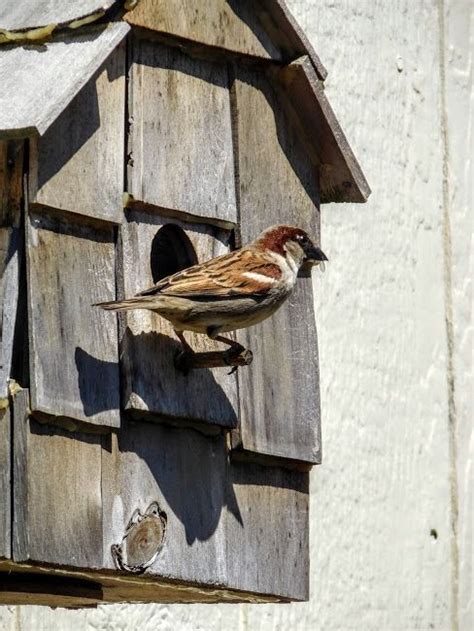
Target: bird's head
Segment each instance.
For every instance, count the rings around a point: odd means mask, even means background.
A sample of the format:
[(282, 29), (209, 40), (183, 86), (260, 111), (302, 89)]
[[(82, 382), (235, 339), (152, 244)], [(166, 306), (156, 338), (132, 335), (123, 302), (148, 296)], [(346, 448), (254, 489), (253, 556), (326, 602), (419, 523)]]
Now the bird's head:
[(260, 248), (269, 250), (284, 257), (293, 261), (299, 269), (304, 264), (314, 265), (327, 260), (326, 256), (319, 247), (315, 246), (307, 232), (299, 228), (287, 225), (279, 225), (268, 228), (260, 234), (255, 243)]

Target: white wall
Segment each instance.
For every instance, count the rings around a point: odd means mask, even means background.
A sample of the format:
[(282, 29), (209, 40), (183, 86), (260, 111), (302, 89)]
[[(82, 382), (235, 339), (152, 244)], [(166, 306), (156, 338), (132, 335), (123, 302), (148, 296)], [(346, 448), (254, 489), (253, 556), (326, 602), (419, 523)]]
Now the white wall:
[(0, 608), (0, 628), (13, 631), (71, 630), (212, 631), (240, 630), (349, 631), (472, 629), (471, 553), (472, 473), (468, 459), (472, 408), (472, 335), (469, 257), (472, 228), (470, 185), (472, 178), (472, 129), (467, 123), (472, 104), (469, 50), (473, 39), (469, 0), (293, 0), (289, 3), (330, 72), (325, 88), (374, 191), (367, 205), (330, 205), (323, 208), (323, 246), (331, 260), (324, 275), (316, 274), (315, 283), (321, 358), (324, 464), (312, 472), (311, 525), (312, 594), (310, 603), (274, 606), (236, 605), (204, 606), (104, 606), (94, 610), (68, 612), (37, 608)]

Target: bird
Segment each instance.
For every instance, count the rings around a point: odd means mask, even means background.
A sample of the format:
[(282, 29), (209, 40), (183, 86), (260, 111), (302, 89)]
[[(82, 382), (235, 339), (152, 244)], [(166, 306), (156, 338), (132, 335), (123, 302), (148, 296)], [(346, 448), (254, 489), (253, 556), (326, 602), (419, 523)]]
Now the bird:
[(179, 271), (160, 280), (153, 286), (128, 299), (98, 303), (94, 305), (106, 310), (119, 311), (146, 309), (157, 313), (170, 322), (185, 352), (193, 352), (184, 335), (184, 331), (193, 331), (230, 346), (232, 351), (237, 354), (245, 350), (243, 345), (221, 334), (249, 327), (261, 322), (272, 315), (286, 300), (295, 286), (299, 270), (304, 265), (314, 265), (329, 260), (320, 248), (314, 244), (307, 232), (300, 228), (288, 225), (277, 225), (266, 229), (253, 241), (242, 248)]

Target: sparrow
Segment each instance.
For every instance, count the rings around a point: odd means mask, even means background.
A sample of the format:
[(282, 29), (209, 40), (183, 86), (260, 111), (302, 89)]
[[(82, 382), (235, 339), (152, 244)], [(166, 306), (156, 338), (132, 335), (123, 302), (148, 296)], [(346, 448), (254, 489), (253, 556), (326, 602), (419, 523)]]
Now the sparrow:
[(287, 225), (277, 225), (264, 230), (253, 242), (239, 249), (185, 269), (162, 279), (153, 286), (126, 300), (99, 303), (94, 305), (106, 310), (121, 311), (139, 309), (147, 309), (157, 313), (172, 323), (174, 331), (186, 352), (193, 352), (183, 335), (183, 331), (191, 331), (207, 335), (211, 339), (227, 344), (238, 353), (244, 350), (241, 344), (220, 334), (252, 326), (271, 316), (286, 300), (295, 286), (299, 270), (304, 265), (314, 265), (328, 259), (321, 249), (315, 245), (303, 229)]

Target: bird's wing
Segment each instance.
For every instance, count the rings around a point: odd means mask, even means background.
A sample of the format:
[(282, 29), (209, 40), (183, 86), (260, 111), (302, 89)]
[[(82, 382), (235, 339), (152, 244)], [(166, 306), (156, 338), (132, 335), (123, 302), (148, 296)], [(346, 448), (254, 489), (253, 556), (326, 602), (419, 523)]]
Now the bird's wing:
[(260, 296), (265, 293), (278, 281), (282, 274), (280, 267), (276, 264), (269, 262), (262, 252), (245, 248), (215, 258), (205, 263), (185, 269), (163, 279), (152, 287), (137, 295), (142, 296), (150, 296), (158, 294), (198, 299)]

